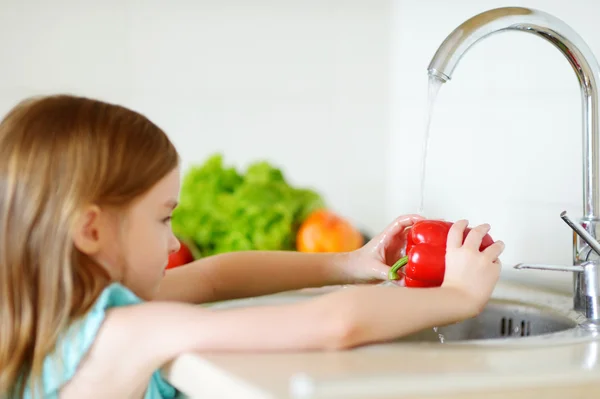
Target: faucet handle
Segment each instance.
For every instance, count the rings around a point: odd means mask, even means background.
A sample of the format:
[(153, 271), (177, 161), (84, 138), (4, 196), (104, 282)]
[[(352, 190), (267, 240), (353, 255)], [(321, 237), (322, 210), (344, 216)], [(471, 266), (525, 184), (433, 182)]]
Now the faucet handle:
[(580, 265), (565, 266), (561, 265), (537, 264), (520, 263), (514, 266), (515, 269), (533, 269), (551, 271), (577, 272), (584, 272), (584, 266)]
[[(537, 264), (520, 263), (514, 266), (515, 269), (533, 269), (551, 271), (578, 272), (584, 272), (586, 269), (598, 265), (593, 262), (585, 262), (584, 264), (578, 265), (565, 266), (561, 265)], [(579, 237), (589, 245), (589, 247), (600, 255), (600, 243), (589, 233), (585, 230), (583, 226), (575, 222), (568, 216), (566, 211), (562, 211), (560, 215), (561, 218)]]
[(567, 215), (566, 211), (563, 211), (560, 215), (561, 219), (563, 219), (567, 225), (573, 229), (577, 235), (589, 245), (591, 249), (595, 251), (600, 256), (600, 243), (579, 224), (575, 222)]

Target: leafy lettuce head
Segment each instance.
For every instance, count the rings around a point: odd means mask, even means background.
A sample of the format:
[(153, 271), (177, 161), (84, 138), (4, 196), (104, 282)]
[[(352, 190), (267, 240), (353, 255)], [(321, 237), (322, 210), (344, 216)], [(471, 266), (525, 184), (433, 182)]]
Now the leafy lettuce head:
[(240, 174), (235, 168), (224, 166), (222, 154), (214, 154), (206, 160), (204, 164), (190, 168), (184, 177), (180, 197), (180, 204), (173, 214), (172, 226), (175, 234), (182, 239), (193, 242), (203, 257), (219, 253), (243, 250), (293, 250), (295, 246), (295, 236), (300, 225), (315, 209), (325, 208), (325, 203), (319, 194), (310, 189), (292, 187), (287, 183), (281, 170), (264, 161), (256, 162), (249, 166), (245, 174)]

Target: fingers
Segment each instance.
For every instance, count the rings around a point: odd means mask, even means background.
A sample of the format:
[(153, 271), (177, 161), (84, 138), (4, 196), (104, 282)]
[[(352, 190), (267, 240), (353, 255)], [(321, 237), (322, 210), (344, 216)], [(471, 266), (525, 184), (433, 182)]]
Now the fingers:
[(421, 216), (416, 214), (408, 214), (406, 215), (402, 215), (398, 217), (390, 224), (386, 227), (384, 231), (392, 233), (396, 233), (403, 230), (407, 227), (413, 225), (416, 221), (425, 219)]
[(446, 246), (448, 249), (453, 248), (460, 248), (463, 244), (464, 231), (468, 225), (468, 220), (459, 220), (452, 225), (448, 233)]
[(481, 244), (483, 237), (489, 232), (490, 228), (490, 224), (484, 224), (476, 227), (471, 230), (464, 241), (464, 245), (471, 248), (479, 248)]
[(494, 263), (498, 262), (499, 263), (498, 259), (500, 255), (501, 255), (505, 248), (505, 244), (501, 241), (496, 241), (496, 242), (484, 250), (483, 253), (489, 260), (494, 262)]
[(425, 219), (421, 216), (416, 214), (406, 214), (398, 217), (390, 224), (384, 229), (382, 239), (386, 243), (392, 240), (400, 233), (408, 227), (413, 225), (417, 221)]

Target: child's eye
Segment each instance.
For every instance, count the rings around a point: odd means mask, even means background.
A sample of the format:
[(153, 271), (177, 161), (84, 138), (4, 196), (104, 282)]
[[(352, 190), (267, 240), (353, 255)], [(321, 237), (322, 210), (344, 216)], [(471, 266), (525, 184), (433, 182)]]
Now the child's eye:
[(172, 218), (172, 216), (169, 216), (163, 219), (163, 223), (170, 223), (170, 222)]

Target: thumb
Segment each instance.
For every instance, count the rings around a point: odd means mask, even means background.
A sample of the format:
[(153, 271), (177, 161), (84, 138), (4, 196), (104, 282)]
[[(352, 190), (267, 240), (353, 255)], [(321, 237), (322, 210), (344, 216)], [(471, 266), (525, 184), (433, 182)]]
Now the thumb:
[(358, 272), (356, 277), (361, 281), (366, 283), (370, 283), (384, 281), (388, 279), (388, 274), (390, 267), (378, 261), (374, 260), (368, 260), (367, 262), (363, 262), (362, 265), (363, 265)]
[(384, 280), (384, 281), (388, 279), (388, 275), (390, 268), (390, 266), (384, 265), (386, 264), (380, 262), (376, 262), (371, 271), (372, 273), (372, 277), (377, 279), (380, 280)]
[(368, 278), (378, 280), (386, 281), (399, 282), (404, 280), (404, 272), (402, 268), (397, 271), (398, 277), (396, 280), (389, 280), (389, 272), (391, 267), (385, 264), (380, 262), (376, 262), (370, 270)]

